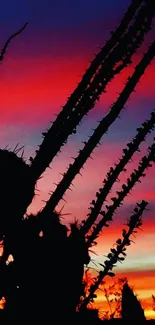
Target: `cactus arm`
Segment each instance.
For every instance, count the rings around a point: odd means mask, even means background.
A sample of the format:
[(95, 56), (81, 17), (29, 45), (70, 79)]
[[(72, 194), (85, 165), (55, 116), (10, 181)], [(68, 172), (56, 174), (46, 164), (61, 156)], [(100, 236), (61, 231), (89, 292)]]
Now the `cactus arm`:
[(117, 198), (114, 198), (113, 203), (112, 205), (108, 207), (108, 211), (107, 212), (103, 211), (100, 212), (103, 217), (98, 223), (89, 237), (88, 235), (87, 246), (90, 247), (93, 243), (94, 241), (98, 236), (100, 232), (104, 226), (108, 226), (107, 223), (112, 221), (112, 217), (117, 208), (121, 205), (124, 199), (129, 193), (134, 186), (139, 180), (140, 178), (145, 176), (144, 172), (147, 168), (152, 167), (152, 166), (151, 162), (155, 162), (155, 143), (153, 143), (151, 147), (148, 148), (148, 152), (149, 152), (148, 156), (144, 156), (140, 162), (137, 170), (135, 169), (134, 171), (127, 180), (127, 184), (123, 184), (122, 186), (122, 190), (119, 192), (117, 192), (118, 196)]
[[(135, 24), (129, 29), (131, 29), (129, 33), (125, 34), (126, 42), (123, 37), (121, 41), (121, 34), (116, 33), (120, 38), (116, 41), (117, 45), (116, 49), (109, 58), (109, 63), (104, 62), (104, 56), (101, 50), (99, 54), (102, 53), (102, 60), (99, 59), (97, 55), (90, 67), (85, 75), (87, 75), (88, 71), (92, 71), (92, 68), (93, 62), (98, 62), (96, 69), (97, 70), (101, 64), (104, 66), (100, 69), (99, 74), (97, 71), (97, 78), (98, 79), (94, 78), (94, 83), (90, 82), (95, 73), (95, 69), (88, 80), (87, 78), (87, 84), (84, 88), (83, 82), (81, 81), (78, 87), (73, 93), (51, 127), (45, 135), (44, 139), (41, 145), (39, 146), (40, 148), (33, 160), (31, 165), (34, 173), (36, 174), (35, 176), (36, 180), (48, 166), (55, 156), (59, 151), (61, 147), (66, 142), (68, 137), (71, 133), (75, 132), (76, 127), (82, 119), (95, 104), (95, 102), (99, 97), (104, 90), (107, 84), (114, 76), (117, 73), (125, 67), (130, 62), (130, 58), (135, 51), (138, 46), (142, 43), (144, 34), (148, 31), (147, 25), (151, 26), (150, 25), (151, 19), (144, 21), (142, 16), (140, 19), (136, 20)], [(117, 62), (116, 61), (121, 61), (123, 56), (127, 57), (126, 58), (120, 67), (113, 72), (109, 74), (109, 69), (107, 72), (107, 66), (112, 70), (112, 63), (114, 66)], [(127, 43), (131, 41), (134, 45), (129, 48), (127, 52)], [(76, 91), (81, 88), (81, 90), (76, 99)], [(54, 143), (51, 149), (49, 150), (53, 139), (55, 139)], [(105, 73), (107, 74), (106, 80), (102, 80)], [(101, 82), (102, 86), (98, 85), (98, 92), (96, 89), (97, 85)], [(110, 50), (110, 46), (104, 46)], [(133, 8), (128, 16), (128, 18), (133, 10)], [(134, 34), (138, 31), (139, 35)], [(153, 17), (153, 10), (152, 10), (151, 13)], [(44, 164), (40, 162), (44, 160)], [(146, 18), (148, 18), (145, 11)], [(124, 54), (122, 52), (124, 48)], [(44, 159), (40, 158), (44, 156)], [(135, 3), (133, 7), (134, 7), (135, 9)]]
[(60, 126), (60, 132), (55, 138), (55, 142), (50, 152), (52, 159), (57, 155), (61, 148), (67, 141), (68, 136), (72, 133), (76, 133), (76, 128), (84, 116), (94, 107), (96, 102), (100, 97), (103, 92), (106, 92), (106, 88), (109, 83), (119, 73), (132, 62), (131, 58), (134, 52), (135, 53), (137, 48), (142, 44), (144, 37), (145, 33), (147, 33), (150, 28), (152, 19), (154, 15), (155, 7), (155, 3), (153, 7), (142, 7), (140, 11), (136, 21), (129, 29), (128, 33), (123, 36), (119, 43), (115, 48), (109, 55), (104, 63), (102, 64), (94, 78), (89, 85), (80, 99), (76, 106), (76, 108), (70, 115), (68, 119), (64, 124)]
[[(135, 52), (137, 48), (141, 45), (144, 39), (144, 35), (149, 31), (151, 27), (151, 23), (155, 12), (155, 4), (152, 6), (146, 6), (142, 7), (137, 16), (134, 24), (130, 26), (128, 32), (120, 39), (119, 43), (115, 48), (109, 55), (104, 63), (100, 67), (98, 72), (87, 89), (85, 91), (85, 96), (81, 99), (72, 115), (74, 122), (73, 128), (76, 128), (75, 122), (79, 123), (83, 116), (88, 113), (88, 111), (94, 107), (96, 100), (99, 100), (100, 95), (104, 92), (109, 82), (113, 79), (115, 75), (121, 72), (127, 65), (131, 63), (131, 57)], [(69, 127), (73, 125), (69, 120)]]
[(99, 190), (96, 194), (97, 199), (95, 200), (97, 201), (92, 203), (93, 206), (89, 208), (91, 211), (88, 216), (88, 217), (84, 222), (80, 229), (80, 232), (84, 235), (86, 235), (96, 220), (101, 210), (103, 204), (113, 185), (117, 179), (119, 175), (124, 169), (126, 165), (130, 160), (133, 155), (137, 150), (138, 149), (141, 142), (145, 140), (146, 135), (154, 128), (155, 120), (155, 109), (151, 114), (151, 118), (143, 123), (142, 123), (141, 127), (137, 129), (137, 134), (130, 143), (128, 143), (126, 148), (123, 151), (124, 154), (117, 165), (115, 165), (115, 168), (110, 168), (110, 170), (107, 174), (107, 175), (106, 179), (102, 182), (104, 183), (104, 187), (99, 189)]
[(15, 33), (10, 36), (4, 45), (4, 46), (1, 51), (0, 54), (0, 62), (2, 62), (4, 58), (4, 56), (9, 45), (12, 39), (18, 35), (25, 29), (28, 24), (29, 23), (25, 23), (23, 27)]
[(59, 114), (56, 121), (54, 122), (55, 124), (55, 129), (54, 129), (56, 132), (57, 126), (56, 124), (60, 123), (59, 124), (60, 127), (62, 122), (61, 118), (65, 113), (65, 116), (67, 112), (70, 108), (70, 103), (73, 107), (79, 99), (79, 98), (83, 93), (84, 89), (86, 89), (96, 71), (100, 65), (106, 58), (109, 53), (118, 43), (121, 37), (127, 28), (130, 22), (133, 18), (136, 12), (139, 7), (143, 2), (143, 0), (133, 0), (130, 5), (121, 22), (117, 29), (114, 32), (111, 37), (101, 49), (101, 51), (97, 54), (82, 78), (81, 82), (80, 82), (75, 90), (71, 95), (66, 104), (63, 108), (61, 112)]
[(121, 261), (120, 262), (124, 260), (126, 255), (125, 250), (126, 252), (126, 246), (129, 246), (131, 243), (130, 237), (135, 231), (135, 229), (138, 229), (142, 224), (142, 222), (141, 217), (148, 204), (146, 201), (142, 201), (139, 205), (138, 203), (137, 206), (134, 210), (134, 213), (130, 218), (127, 224), (128, 228), (128, 232), (124, 229), (123, 228), (122, 235), (123, 239), (118, 239), (116, 242), (116, 248), (111, 249), (111, 251), (108, 255), (108, 260), (106, 260), (103, 266), (104, 270), (99, 272), (99, 274), (93, 285), (91, 285), (88, 296), (85, 298), (81, 304), (80, 309), (81, 310), (87, 307), (88, 304), (93, 300), (94, 296), (94, 294), (99, 287), (99, 286), (102, 282), (105, 276), (109, 275), (110, 276), (114, 276), (114, 273), (108, 272), (111, 271), (117, 262), (117, 261)]
[(53, 130), (56, 131), (57, 129), (57, 125), (60, 126), (63, 121), (62, 118), (63, 117), (67, 114), (69, 109), (75, 105), (79, 99), (79, 98), (83, 93), (84, 89), (86, 89), (96, 71), (100, 65), (106, 58), (109, 53), (116, 45), (127, 28), (130, 22), (133, 18), (136, 12), (139, 7), (143, 2), (143, 0), (133, 0), (130, 5), (121, 22), (117, 29), (114, 32), (111, 37), (101, 49), (101, 51), (97, 54), (84, 75), (81, 81), (76, 88), (69, 98), (66, 104), (63, 108), (61, 112), (59, 114), (55, 122), (54, 123)]
[(115, 103), (113, 105), (110, 111), (101, 121), (98, 126), (95, 130), (93, 134), (86, 143), (84, 147), (80, 152), (68, 169), (64, 176), (47, 202), (42, 212), (42, 215), (48, 211), (53, 211), (57, 205), (60, 200), (62, 199), (64, 194), (71, 184), (75, 177), (80, 171), (84, 164), (90, 156), (93, 151), (101, 139), (103, 135), (107, 132), (110, 126), (116, 119), (119, 115), (129, 97), (133, 91), (136, 85), (139, 81), (141, 76), (143, 75), (145, 70), (150, 63), (153, 58), (155, 54), (155, 42), (153, 42), (150, 47), (148, 51), (144, 55), (142, 59), (135, 69), (135, 70), (132, 76), (128, 81), (122, 92)]

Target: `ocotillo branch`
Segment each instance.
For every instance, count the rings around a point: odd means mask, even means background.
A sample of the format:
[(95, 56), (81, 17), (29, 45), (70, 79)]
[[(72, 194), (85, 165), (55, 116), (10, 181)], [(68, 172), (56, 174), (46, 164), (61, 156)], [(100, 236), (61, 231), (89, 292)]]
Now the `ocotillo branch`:
[(80, 309), (81, 310), (85, 309), (89, 303), (93, 300), (94, 296), (94, 294), (99, 287), (103, 280), (105, 276), (109, 275), (110, 276), (114, 276), (114, 273), (110, 272), (118, 261), (122, 261), (124, 260), (126, 255), (125, 250), (126, 252), (126, 246), (129, 246), (131, 242), (130, 237), (135, 231), (135, 229), (138, 229), (142, 224), (142, 222), (141, 217), (148, 204), (146, 201), (142, 201), (139, 205), (138, 203), (137, 206), (134, 210), (134, 213), (130, 218), (127, 224), (128, 228), (128, 232), (124, 229), (123, 228), (122, 235), (123, 239), (118, 239), (116, 242), (116, 248), (112, 248), (110, 252), (107, 257), (108, 257), (108, 260), (106, 260), (103, 266), (104, 270), (99, 272), (99, 274), (93, 285), (91, 285), (88, 296), (85, 298), (81, 304)]
[(101, 139), (103, 135), (107, 132), (109, 128), (119, 115), (129, 97), (133, 91), (140, 79), (143, 74), (144, 74), (145, 70), (152, 60), (155, 54), (155, 42), (153, 42), (150, 47), (147, 53), (145, 54), (140, 62), (135, 69), (134, 73), (128, 81), (122, 92), (115, 103), (113, 105), (110, 111), (101, 121), (98, 126), (95, 130), (93, 134), (86, 143), (84, 147), (80, 152), (68, 169), (64, 176), (47, 202), (43, 210), (42, 211), (42, 215), (46, 214), (46, 213), (54, 210), (58, 203), (63, 197), (64, 194), (71, 184), (75, 177), (80, 171), (84, 164), (90, 156), (93, 151)]
[(94, 241), (98, 236), (103, 227), (107, 227), (108, 226), (107, 222), (111, 222), (112, 220), (113, 215), (118, 207), (120, 207), (120, 206), (125, 198), (129, 193), (136, 183), (139, 182), (141, 177), (145, 177), (144, 171), (148, 168), (152, 166), (151, 162), (155, 162), (155, 143), (153, 143), (151, 147), (148, 148), (149, 155), (143, 157), (139, 164), (138, 169), (135, 169), (134, 171), (127, 180), (127, 184), (123, 184), (122, 186), (122, 190), (118, 192), (117, 193), (118, 196), (110, 199), (113, 201), (113, 204), (107, 207), (108, 211), (107, 212), (103, 211), (99, 213), (103, 216), (102, 218), (98, 223), (89, 237), (88, 235), (87, 246), (90, 247), (93, 243)]
[(150, 119), (142, 123), (142, 124), (137, 130), (137, 135), (133, 138), (131, 142), (127, 143), (127, 147), (123, 150), (123, 155), (118, 164), (115, 164), (115, 168), (111, 167), (106, 177), (103, 182), (104, 186), (100, 188), (96, 194), (97, 199), (92, 201), (91, 203), (90, 212), (87, 219), (83, 221), (83, 225), (81, 226), (80, 231), (83, 235), (86, 235), (96, 220), (101, 210), (102, 206), (106, 199), (113, 185), (116, 181), (121, 172), (124, 171), (125, 166), (129, 162), (133, 155), (138, 149), (141, 142), (145, 140), (146, 135), (151, 132), (152, 129), (154, 129), (155, 121), (155, 111), (152, 111)]

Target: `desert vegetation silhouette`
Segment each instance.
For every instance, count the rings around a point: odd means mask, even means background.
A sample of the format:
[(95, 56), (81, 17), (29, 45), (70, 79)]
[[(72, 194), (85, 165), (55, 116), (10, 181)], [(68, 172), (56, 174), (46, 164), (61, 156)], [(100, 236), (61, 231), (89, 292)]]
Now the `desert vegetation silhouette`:
[[(82, 168), (111, 126), (125, 108), (126, 103), (153, 59), (155, 54), (155, 42), (154, 40), (135, 68), (133, 74), (128, 78), (124, 87), (116, 100), (111, 106), (107, 114), (103, 117), (74, 160), (63, 175), (61, 180), (41, 211), (34, 215), (26, 215), (27, 210), (35, 195), (35, 187), (37, 182), (66, 143), (71, 133), (76, 133), (76, 129), (83, 117), (89, 113), (106, 90), (107, 86), (121, 71), (132, 63), (133, 56), (144, 41), (145, 35), (150, 31), (155, 13), (155, 2), (151, 0), (133, 0), (123, 17), (119, 25), (100, 51), (95, 57), (86, 71), (78, 85), (50, 127), (43, 135), (43, 140), (35, 154), (34, 158), (30, 157), (29, 164), (25, 162), (18, 145), (13, 151), (6, 148), (0, 150), (0, 192), (1, 202), (0, 225), (0, 237), (2, 248), (2, 254), (0, 260), (0, 298), (5, 298), (5, 306), (1, 313), (0, 324), (9, 324), (13, 322), (17, 324), (38, 323), (62, 323), (86, 321), (90, 323), (93, 318), (92, 313), (88, 308), (90, 304), (96, 296), (96, 292), (106, 276), (114, 277), (113, 269), (119, 261), (124, 261), (128, 247), (131, 243), (131, 236), (136, 233), (142, 223), (142, 216), (148, 204), (143, 197), (141, 202), (135, 202), (135, 206), (120, 238), (116, 240), (116, 245), (110, 249), (105, 262), (100, 265), (101, 269), (86, 292), (83, 279), (85, 268), (91, 260), (89, 250), (96, 244), (96, 240), (103, 229), (109, 226), (115, 216), (116, 211), (133, 188), (144, 177), (147, 170), (155, 161), (155, 143), (153, 138), (152, 145), (148, 147), (148, 153), (144, 156), (128, 178), (126, 182), (111, 200), (111, 204), (106, 206), (106, 199), (120, 174), (126, 171), (126, 167), (148, 134), (155, 128), (155, 111), (137, 128), (137, 132), (123, 150), (119, 162), (110, 168), (90, 204), (89, 211), (82, 223), (73, 222), (69, 229), (61, 221), (61, 213), (57, 212), (57, 206)], [(140, 322), (146, 319), (141, 308), (127, 283), (125, 283), (122, 292), (122, 319), (131, 321), (131, 310), (134, 305), (134, 315)], [(0, 59), (2, 63), (10, 41), (24, 30), (27, 23), (19, 31), (11, 36), (2, 49)], [(102, 321), (96, 318), (96, 322)], [(129, 301), (133, 302), (129, 306)]]

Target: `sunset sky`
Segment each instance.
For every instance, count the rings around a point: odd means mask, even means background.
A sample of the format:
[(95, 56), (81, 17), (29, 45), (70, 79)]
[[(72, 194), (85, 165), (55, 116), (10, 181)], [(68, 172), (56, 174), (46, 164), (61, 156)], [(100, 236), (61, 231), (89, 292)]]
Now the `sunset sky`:
[[(56, 115), (60, 110), (75, 87), (94, 56), (109, 37), (112, 30), (116, 27), (129, 4), (130, 0), (110, 0), (106, 1), (98, 0), (94, 1), (82, 0), (59, 0), (55, 1), (45, 0), (19, 0), (13, 1), (7, 0), (1, 4), (0, 19), (0, 43), (2, 47), (7, 38), (27, 22), (29, 23), (23, 33), (13, 40), (8, 49), (5, 58), (0, 68), (0, 95), (1, 99), (0, 120), (0, 148), (4, 148), (7, 144), (11, 150), (18, 143), (25, 146), (25, 157), (27, 161), (30, 155), (34, 156), (35, 151), (41, 142), (41, 133), (50, 126), (50, 121), (54, 120)], [(136, 129), (144, 121), (150, 117), (150, 113), (155, 107), (155, 92), (154, 87), (155, 59), (148, 68), (126, 106), (127, 110), (121, 114), (121, 118), (116, 121), (102, 141), (102, 145), (97, 148), (92, 155), (94, 159), (87, 162), (81, 176), (77, 176), (74, 182), (73, 192), (68, 191), (65, 196), (66, 203), (62, 212), (70, 214), (63, 221), (67, 223), (74, 219), (83, 220), (87, 215), (90, 202), (95, 196), (96, 192), (101, 185), (108, 168), (113, 165), (122, 154), (122, 150), (136, 133)], [(126, 199), (122, 208), (118, 210), (113, 223), (109, 228), (104, 230), (98, 242), (97, 255), (92, 256), (93, 260), (97, 262), (103, 261), (110, 248), (121, 233), (123, 224), (131, 214), (136, 203), (144, 199), (149, 202), (149, 210), (144, 213), (142, 230), (137, 235), (135, 241), (129, 249), (125, 262), (117, 268), (118, 276), (127, 276), (130, 283), (134, 288), (140, 299), (145, 300), (146, 310), (146, 315), (155, 319), (155, 314), (151, 310), (151, 295), (155, 293), (155, 218), (154, 214), (155, 198), (155, 184), (154, 180), (155, 166), (147, 171), (147, 175), (141, 184), (136, 185), (132, 192)], [(78, 135), (70, 136), (67, 144), (63, 149), (61, 154), (55, 159), (51, 165), (52, 170), (45, 171), (43, 179), (38, 183), (39, 192), (28, 211), (36, 212), (44, 205), (44, 201), (49, 197), (49, 193), (61, 178), (60, 172), (64, 172), (71, 161), (71, 157), (76, 157), (79, 148), (83, 147), (82, 141), (86, 140), (99, 120), (106, 113), (125, 83), (127, 76), (132, 73), (133, 68), (129, 67), (118, 76), (107, 88), (108, 92), (102, 96), (99, 102), (78, 128)], [(145, 155), (147, 146), (152, 142), (155, 132), (147, 137), (147, 141), (141, 146), (141, 153), (137, 153), (133, 158), (133, 162), (127, 166), (130, 173), (136, 167), (141, 156)], [(153, 39), (152, 30), (145, 39), (145, 43), (134, 57), (134, 64), (139, 61), (143, 53)], [(123, 173), (119, 180), (125, 181), (128, 175)], [(59, 209), (63, 206), (64, 202), (60, 202)], [(116, 185), (112, 191), (112, 197), (116, 189)], [(100, 304), (104, 296), (99, 296)], [(117, 184), (117, 189), (121, 185)]]

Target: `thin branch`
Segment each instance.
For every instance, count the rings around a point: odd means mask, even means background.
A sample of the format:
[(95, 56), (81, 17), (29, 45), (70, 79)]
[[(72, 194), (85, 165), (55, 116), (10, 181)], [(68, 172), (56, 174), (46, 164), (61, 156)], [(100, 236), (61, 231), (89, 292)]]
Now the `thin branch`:
[(12, 39), (16, 37), (18, 35), (25, 29), (28, 24), (29, 23), (25, 23), (23, 27), (21, 28), (16, 32), (9, 37), (5, 44), (0, 53), (0, 62), (2, 62), (4, 58), (4, 56), (9, 45)]

